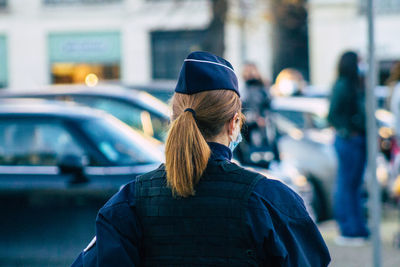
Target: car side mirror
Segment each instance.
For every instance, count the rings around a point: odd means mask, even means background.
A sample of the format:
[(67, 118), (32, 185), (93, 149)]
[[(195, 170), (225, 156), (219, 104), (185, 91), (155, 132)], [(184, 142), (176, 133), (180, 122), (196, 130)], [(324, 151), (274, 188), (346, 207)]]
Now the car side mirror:
[(87, 160), (85, 156), (80, 156), (71, 154), (67, 154), (62, 157), (59, 162), (58, 165), (60, 173), (63, 174), (71, 175), (73, 176), (69, 182), (72, 184), (84, 183), (88, 181), (84, 173), (84, 168), (87, 164)]

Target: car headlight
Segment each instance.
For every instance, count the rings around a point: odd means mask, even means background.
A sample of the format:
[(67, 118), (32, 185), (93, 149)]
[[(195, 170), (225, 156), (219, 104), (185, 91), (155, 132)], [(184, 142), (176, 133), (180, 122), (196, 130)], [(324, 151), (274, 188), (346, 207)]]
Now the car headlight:
[(259, 162), (263, 160), (268, 161), (268, 162), (273, 160), (274, 158), (274, 154), (271, 152), (252, 152), (250, 156), (251, 160), (254, 162)]

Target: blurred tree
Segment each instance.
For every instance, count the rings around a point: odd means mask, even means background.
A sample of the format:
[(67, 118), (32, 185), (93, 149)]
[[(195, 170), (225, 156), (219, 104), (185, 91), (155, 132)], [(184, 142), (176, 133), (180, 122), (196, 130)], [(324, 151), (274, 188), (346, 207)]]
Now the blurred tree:
[[(229, 0), (210, 0), (211, 8), (211, 20), (209, 25), (205, 29), (197, 30), (190, 29), (178, 30), (159, 30), (151, 32), (152, 54), (152, 77), (155, 79), (175, 79), (178, 75), (183, 61), (189, 53), (197, 50), (208, 51), (222, 57), (225, 49), (224, 40), (224, 29)], [(184, 8), (184, 3), (191, 0), (175, 1), (175, 9)]]
[(211, 0), (212, 8), (212, 12), (213, 16), (209, 26), (207, 30), (206, 37), (201, 47), (206, 51), (211, 52), (219, 56), (223, 56), (224, 50), (225, 50), (224, 39), (225, 34), (224, 28), (228, 6), (228, 0)]
[(273, 74), (274, 80), (280, 71), (286, 68), (294, 68), (300, 71), (306, 80), (309, 80), (309, 58), (308, 47), (307, 0), (264, 0), (267, 1), (271, 1), (272, 15), (274, 26), (274, 32), (273, 45), (274, 51)]

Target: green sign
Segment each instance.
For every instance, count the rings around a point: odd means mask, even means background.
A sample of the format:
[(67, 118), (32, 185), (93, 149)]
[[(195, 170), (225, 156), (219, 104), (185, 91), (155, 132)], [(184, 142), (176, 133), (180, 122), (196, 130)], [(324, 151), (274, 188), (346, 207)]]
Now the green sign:
[(7, 46), (6, 37), (4, 36), (0, 36), (0, 88), (2, 87), (6, 87), (7, 85)]
[(49, 36), (49, 58), (51, 63), (58, 62), (83, 63), (114, 63), (120, 61), (121, 53), (121, 47), (120, 32), (88, 32), (86, 33), (73, 33), (51, 34)]

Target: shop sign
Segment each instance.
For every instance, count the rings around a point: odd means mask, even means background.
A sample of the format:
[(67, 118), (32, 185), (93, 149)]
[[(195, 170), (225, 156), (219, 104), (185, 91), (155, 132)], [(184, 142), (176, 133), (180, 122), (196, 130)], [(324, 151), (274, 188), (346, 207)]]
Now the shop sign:
[(49, 34), (49, 55), (51, 63), (58, 62), (83, 63), (112, 63), (119, 62), (121, 57), (121, 47), (120, 34), (117, 32), (92, 32), (88, 33)]

